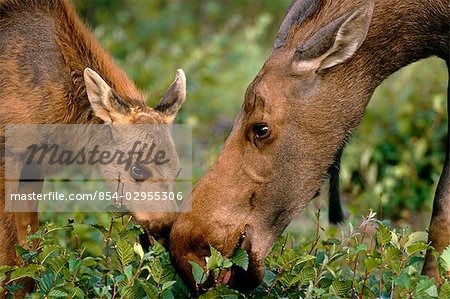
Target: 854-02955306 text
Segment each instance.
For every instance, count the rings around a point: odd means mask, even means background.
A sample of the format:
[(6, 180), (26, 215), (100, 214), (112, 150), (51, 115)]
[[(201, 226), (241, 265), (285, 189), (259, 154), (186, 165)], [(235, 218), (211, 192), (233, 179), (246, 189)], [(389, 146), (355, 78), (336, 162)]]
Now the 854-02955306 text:
[(125, 193), (102, 191), (96, 191), (92, 193), (69, 193), (54, 191), (50, 192), (42, 193), (18, 193), (10, 194), (10, 200), (13, 201), (98, 201), (113, 201), (113, 203), (127, 201), (182, 201), (184, 198), (184, 194), (182, 191), (176, 192), (156, 191), (144, 192), (123, 192)]
[(81, 211), (85, 212), (108, 211), (114, 206), (125, 206), (131, 212), (175, 212), (187, 206), (182, 204), (190, 193), (192, 186), (192, 135), (190, 126), (178, 125), (116, 125), (112, 126), (102, 125), (28, 125), (21, 124), (5, 126), (5, 195), (6, 201), (5, 210), (12, 212), (22, 212), (53, 211), (58, 212)]

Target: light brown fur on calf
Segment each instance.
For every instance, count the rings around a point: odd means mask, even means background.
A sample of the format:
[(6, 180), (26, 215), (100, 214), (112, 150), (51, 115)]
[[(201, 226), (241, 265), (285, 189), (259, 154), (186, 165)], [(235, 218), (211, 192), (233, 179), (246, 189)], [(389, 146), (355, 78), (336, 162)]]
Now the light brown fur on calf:
[[(2, 0), (0, 4), (0, 194), (0, 265), (16, 263), (15, 244), (24, 242), (27, 226), (31, 225), (34, 232), (38, 227), (37, 213), (6, 213), (4, 208), (5, 204), (4, 167), (4, 124), (83, 124), (104, 122), (93, 109), (87, 94), (84, 77), (86, 68), (94, 69), (124, 103), (131, 108), (129, 113), (119, 115), (114, 121), (119, 123), (162, 124), (171, 122), (185, 97), (185, 79), (181, 70), (169, 92), (170, 99), (162, 99), (165, 109), (157, 110), (147, 107), (143, 93), (136, 88), (134, 84), (114, 62), (110, 56), (100, 45), (88, 29), (79, 19), (73, 6), (66, 0)], [(158, 213), (157, 217), (165, 219), (153, 226), (159, 228), (163, 225), (166, 232), (173, 220), (173, 214)], [(148, 230), (153, 228), (147, 212), (139, 214)], [(41, 191), (39, 186), (34, 190), (21, 190), (25, 192)]]

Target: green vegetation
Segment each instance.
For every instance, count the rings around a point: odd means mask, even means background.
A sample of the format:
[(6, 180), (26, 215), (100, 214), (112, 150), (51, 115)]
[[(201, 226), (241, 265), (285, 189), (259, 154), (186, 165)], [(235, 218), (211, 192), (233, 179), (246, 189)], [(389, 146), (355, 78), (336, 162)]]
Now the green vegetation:
[[(316, 209), (312, 207), (303, 213), (306, 229), (296, 229), (287, 236), (281, 237), (266, 261), (267, 270), (263, 284), (252, 293), (244, 295), (219, 284), (202, 296), (208, 298), (263, 297), (285, 297), (334, 298), (355, 296), (392, 298), (450, 298), (449, 272), (450, 268), (450, 248), (440, 258), (441, 273), (445, 282), (439, 290), (434, 286), (433, 281), (420, 275), (423, 253), (427, 246), (424, 230), (429, 221), (433, 195), (444, 160), (448, 119), (445, 108), (447, 76), (446, 64), (436, 59), (430, 59), (412, 65), (395, 74), (377, 89), (363, 122), (350, 141), (343, 158), (342, 171), (342, 186), (344, 205), (351, 215), (364, 215), (371, 207), (390, 222), (377, 220), (372, 212), (361, 223), (358, 216), (349, 217), (344, 228), (326, 227), (327, 223), (311, 216)], [(154, 106), (171, 81), (177, 68), (184, 68), (188, 79), (188, 98), (176, 122), (192, 124), (194, 132), (194, 176), (197, 181), (210, 167), (231, 129), (232, 123), (240, 108), (246, 88), (270, 54), (272, 42), (290, 0), (203, 1), (199, 0), (182, 1), (172, 0), (139, 1), (75, 0), (77, 8), (91, 25), (98, 39), (142, 89), (148, 91), (148, 102)], [(32, 250), (16, 248), (27, 266), (21, 268), (0, 267), (0, 280), (10, 273), (8, 288), (12, 294), (20, 286), (20, 277), (30, 277), (36, 281), (36, 291), (30, 298), (180, 298), (188, 296), (186, 288), (175, 273), (165, 249), (157, 243), (147, 250), (136, 243), (140, 228), (124, 215), (41, 213), (42, 227), (39, 232), (30, 236), (29, 240), (40, 244)], [(206, 270), (194, 265), (199, 288), (206, 271), (217, 274), (235, 264), (245, 268), (245, 256), (226, 259), (212, 249), (212, 261)], [(422, 230), (417, 232), (395, 228), (399, 222)], [(314, 204), (324, 207), (326, 199), (318, 198)]]
[[(443, 283), (438, 291), (433, 279), (420, 275), (423, 252), (428, 249), (426, 232), (410, 232), (406, 229), (392, 229), (387, 222), (376, 219), (376, 214), (372, 211), (355, 227), (350, 224), (339, 233), (332, 234), (321, 225), (317, 216), (315, 236), (307, 242), (297, 243), (293, 237), (285, 236), (280, 238), (266, 260), (266, 273), (262, 284), (251, 293), (242, 294), (219, 283), (219, 275), (233, 266), (247, 268), (249, 263), (246, 251), (237, 249), (231, 257), (225, 258), (215, 249), (211, 248), (211, 256), (206, 259), (206, 269), (192, 262), (192, 271), (201, 298), (375, 298), (448, 298), (450, 294), (450, 245), (438, 259)], [(175, 272), (165, 249), (155, 241), (148, 251), (143, 249), (137, 241), (137, 235), (143, 231), (131, 222), (129, 215), (109, 214), (111, 220), (108, 226), (72, 222), (58, 227), (48, 223), (36, 233), (28, 236), (30, 251), (18, 245), (16, 251), (26, 266), (0, 267), (0, 278), (4, 279), (9, 274), (9, 282), (6, 287), (11, 295), (21, 288), (21, 279), (28, 278), (35, 280), (37, 290), (27, 298), (190, 298), (189, 292)], [(81, 243), (75, 230), (81, 226), (100, 234), (102, 251), (99, 255), (88, 254), (88, 247)], [(214, 277), (214, 287), (207, 289), (201, 287), (209, 274)]]

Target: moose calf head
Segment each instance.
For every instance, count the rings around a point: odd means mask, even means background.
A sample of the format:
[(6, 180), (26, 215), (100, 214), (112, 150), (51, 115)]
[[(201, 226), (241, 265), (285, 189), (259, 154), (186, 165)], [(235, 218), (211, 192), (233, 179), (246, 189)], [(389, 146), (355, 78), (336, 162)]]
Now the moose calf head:
[[(103, 139), (102, 145), (113, 153), (119, 151), (131, 155), (132, 159), (123, 163), (106, 163), (100, 168), (103, 175), (109, 182), (112, 188), (117, 188), (118, 177), (123, 187), (120, 191), (127, 192), (132, 195), (156, 191), (165, 192), (171, 191), (172, 183), (180, 169), (179, 161), (171, 135), (169, 127), (186, 98), (186, 79), (183, 70), (177, 71), (175, 80), (168, 89), (154, 109), (147, 107), (143, 101), (138, 99), (129, 99), (125, 100), (94, 71), (88, 68), (84, 72), (84, 79), (88, 98), (94, 115), (102, 121), (107, 126), (107, 136), (100, 137), (96, 135), (96, 140)], [(163, 243), (165, 243), (175, 216), (176, 204), (172, 201), (148, 201), (141, 197), (141, 201), (127, 201), (126, 207), (133, 212), (134, 217), (143, 225), (145, 229)]]

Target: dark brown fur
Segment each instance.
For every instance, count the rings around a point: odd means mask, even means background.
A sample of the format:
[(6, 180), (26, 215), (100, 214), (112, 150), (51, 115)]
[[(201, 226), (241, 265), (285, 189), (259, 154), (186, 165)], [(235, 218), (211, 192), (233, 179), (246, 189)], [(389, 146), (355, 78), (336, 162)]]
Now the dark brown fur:
[[(388, 76), (402, 67), (420, 59), (435, 55), (449, 62), (449, 1), (393, 0), (377, 0), (374, 6), (371, 0), (342, 1), (322, 0), (318, 11), (300, 23), (293, 23), (281, 46), (277, 46), (247, 90), (242, 109), (220, 155), (212, 168), (192, 191), (192, 212), (184, 213), (177, 218), (171, 233), (171, 255), (184, 279), (193, 286), (189, 260), (203, 264), (210, 244), (227, 256), (239, 245), (250, 253), (251, 260), (248, 272), (233, 272), (229, 283), (246, 290), (258, 284), (264, 275), (264, 259), (274, 242), (288, 224), (312, 199), (323, 181), (339, 150), (343, 148), (348, 137), (360, 122), (374, 89)], [(333, 21), (345, 15), (354, 17), (342, 35), (337, 36), (349, 46), (363, 39), (353, 52), (344, 47), (315, 58), (308, 54), (306, 60), (296, 54), (299, 49), (312, 44), (311, 38)], [(448, 166), (448, 158), (435, 203), (435, 215), (430, 230), (430, 240), (439, 252), (449, 243), (450, 208)], [(263, 140), (254, 139), (253, 127), (258, 123), (266, 123), (271, 129), (271, 134)], [(428, 275), (436, 275), (435, 264), (429, 263)], [(321, 54), (324, 50), (319, 46), (314, 53)], [(297, 3), (310, 3), (305, 0), (298, 0)], [(353, 38), (345, 40), (346, 33)], [(438, 242), (439, 234), (445, 238)]]

